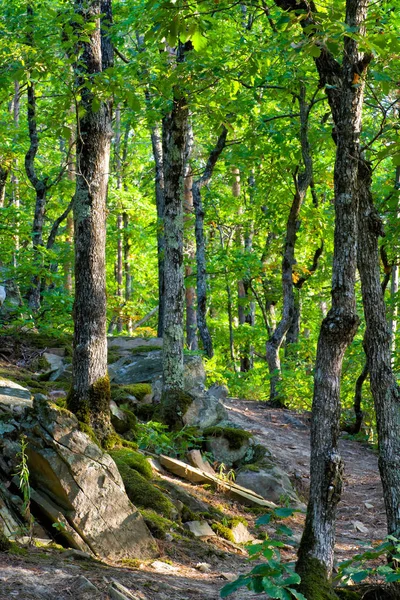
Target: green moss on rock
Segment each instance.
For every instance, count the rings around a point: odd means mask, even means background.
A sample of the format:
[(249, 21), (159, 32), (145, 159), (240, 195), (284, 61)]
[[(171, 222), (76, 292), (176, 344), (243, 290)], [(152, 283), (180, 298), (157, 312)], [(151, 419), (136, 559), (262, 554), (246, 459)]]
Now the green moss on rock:
[(151, 483), (142, 475), (130, 467), (122, 461), (116, 460), (117, 466), (124, 483), (127, 494), (129, 498), (135, 506), (146, 509), (152, 509), (166, 518), (170, 518), (176, 513), (175, 508), (171, 501), (160, 491), (158, 487)]
[(214, 426), (205, 429), (203, 433), (204, 437), (222, 437), (226, 439), (231, 450), (236, 450), (240, 449), (245, 442), (249, 440), (253, 436), (250, 432), (240, 429), (233, 428), (229, 427), (223, 427)]
[(228, 523), (229, 528), (232, 529), (239, 525), (239, 524), (243, 524), (246, 527), (248, 527), (248, 523), (246, 519), (240, 516), (238, 516), (229, 520)]
[(110, 450), (110, 454), (115, 462), (116, 462), (117, 466), (122, 463), (135, 470), (148, 480), (152, 479), (152, 469), (150, 464), (145, 457), (139, 452), (126, 448), (119, 448), (111, 451)]
[(221, 524), (222, 523), (213, 523), (211, 526), (212, 530), (218, 535), (223, 538), (233, 543), (235, 543), (235, 539), (233, 534), (230, 528)]
[(91, 440), (96, 445), (100, 446), (100, 443), (92, 427), (86, 423), (79, 421), (79, 430), (86, 434)]
[(5, 536), (4, 532), (0, 531), (0, 552), (5, 552), (9, 551), (11, 547), (11, 543), (7, 537)]
[(183, 426), (183, 422), (182, 418), (193, 401), (193, 398), (190, 394), (179, 389), (165, 391), (162, 396), (159, 411), (160, 420), (172, 429), (179, 429)]
[(136, 384), (131, 384), (127, 385), (121, 384), (112, 384), (110, 390), (111, 388), (111, 399), (115, 401), (118, 404), (123, 403), (127, 400), (129, 396), (134, 396), (137, 400), (141, 401), (144, 397), (152, 392), (151, 384), (147, 383), (140, 383)]
[(298, 589), (307, 599), (318, 600), (338, 600), (338, 596), (335, 592), (330, 581), (328, 580), (325, 568), (318, 560), (307, 555), (306, 557), (301, 557), (297, 564), (296, 569), (301, 578), (301, 582)]
[(151, 404), (144, 404), (142, 405), (137, 405), (134, 409), (136, 416), (141, 420), (146, 422), (152, 420), (156, 420), (157, 409), (157, 405)]
[(158, 514), (153, 510), (145, 509), (141, 509), (140, 512), (144, 519), (146, 524), (151, 532), (156, 538), (161, 539), (165, 539), (166, 534), (172, 530), (177, 528), (177, 524), (169, 519), (163, 517)]

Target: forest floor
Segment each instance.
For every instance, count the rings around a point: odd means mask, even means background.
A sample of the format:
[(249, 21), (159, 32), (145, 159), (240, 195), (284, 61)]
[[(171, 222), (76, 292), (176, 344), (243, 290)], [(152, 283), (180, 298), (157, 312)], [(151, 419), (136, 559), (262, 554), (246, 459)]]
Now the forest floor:
[[(240, 573), (246, 573), (250, 567), (244, 551), (219, 538), (210, 538), (206, 541), (159, 541), (160, 562), (134, 561), (129, 565), (112, 565), (90, 560), (77, 560), (60, 551), (43, 548), (32, 548), (23, 555), (0, 554), (0, 600), (15, 598), (23, 600), (87, 600), (91, 599), (106, 600), (112, 597), (108, 588), (114, 579), (131, 591), (133, 600), (218, 600), (221, 587)], [(376, 454), (366, 446), (351, 439), (342, 439), (340, 449), (346, 465), (344, 491), (338, 514), (337, 545), (337, 560), (341, 561), (351, 557), (369, 540), (381, 540), (385, 535), (385, 517)], [(258, 442), (268, 447), (276, 461), (291, 477), (301, 495), (306, 499), (309, 479), (309, 415), (263, 408), (263, 404), (252, 401), (229, 399), (226, 404), (231, 420), (254, 434)], [(186, 483), (191, 492), (221, 508), (228, 516), (241, 515), (248, 519), (250, 532), (257, 533), (253, 528), (256, 517), (252, 512), (229, 500), (218, 491), (212, 491)], [(304, 515), (297, 513), (286, 522), (295, 531), (295, 539), (300, 539)], [(230, 596), (234, 600), (246, 600), (257, 596), (243, 589)], [(283, 559), (293, 559), (292, 550), (288, 547), (283, 550)], [(208, 563), (209, 572), (200, 572), (197, 563)], [(90, 581), (97, 589), (89, 589)]]

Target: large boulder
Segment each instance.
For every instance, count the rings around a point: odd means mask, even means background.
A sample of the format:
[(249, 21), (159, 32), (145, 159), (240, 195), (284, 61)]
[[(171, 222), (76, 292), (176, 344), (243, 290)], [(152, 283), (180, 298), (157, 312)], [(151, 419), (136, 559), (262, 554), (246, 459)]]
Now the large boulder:
[[(86, 434), (79, 430), (79, 423), (73, 414), (49, 402), (40, 395), (36, 395), (33, 402), (33, 408), (18, 421), (11, 419), (19, 431), (11, 433), (0, 441), (0, 458), (2, 471), (7, 472), (10, 479), (18, 470), (18, 441), (21, 434), (26, 435), (32, 506), (38, 518), (46, 524), (54, 523), (59, 535), (68, 545), (94, 554), (102, 558), (119, 559), (126, 557), (144, 558), (156, 555), (155, 543), (140, 514), (127, 497), (122, 479), (112, 458), (98, 447)], [(18, 478), (13, 478), (14, 483), (18, 485)]]
[(14, 416), (23, 414), (28, 409), (32, 408), (32, 396), (29, 390), (10, 380), (4, 379), (0, 379), (0, 413), (13, 414)]
[(282, 504), (289, 503), (292, 507), (303, 509), (304, 507), (296, 493), (287, 474), (281, 469), (268, 460), (264, 460), (258, 464), (244, 466), (237, 475), (235, 482), (239, 485), (247, 488), (262, 496), (265, 499), (278, 504)]
[(207, 451), (211, 453), (216, 461), (223, 464), (227, 467), (236, 466), (242, 462), (249, 462), (252, 455), (252, 449), (255, 444), (251, 433), (232, 426), (232, 423), (227, 426), (209, 426), (204, 431), (205, 442)]
[(192, 389), (191, 396), (193, 398), (186, 411), (182, 416), (182, 420), (184, 425), (197, 427), (203, 429), (216, 425), (227, 418), (227, 412), (221, 401), (213, 396), (210, 392), (205, 390), (199, 393), (194, 394)]

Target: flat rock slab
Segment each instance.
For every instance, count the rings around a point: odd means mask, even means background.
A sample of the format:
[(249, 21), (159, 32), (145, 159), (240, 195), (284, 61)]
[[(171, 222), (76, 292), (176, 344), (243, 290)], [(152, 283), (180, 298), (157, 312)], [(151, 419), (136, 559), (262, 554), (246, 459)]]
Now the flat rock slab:
[(12, 412), (20, 414), (22, 412), (27, 408), (32, 408), (33, 405), (31, 392), (29, 390), (10, 380), (0, 379), (0, 410), (7, 412)]
[(119, 337), (109, 337), (107, 340), (108, 348), (117, 348), (123, 350), (131, 350), (135, 349), (139, 347), (158, 347), (161, 349), (163, 345), (163, 341), (162, 338), (141, 338), (123, 337), (117, 336)]
[(254, 536), (250, 534), (250, 533), (247, 528), (243, 523), (239, 523), (234, 527), (232, 529), (232, 533), (237, 544), (242, 544), (247, 543), (254, 540)]
[(216, 537), (215, 532), (211, 528), (209, 524), (205, 521), (190, 521), (184, 524), (189, 529), (195, 537), (201, 538), (206, 537)]

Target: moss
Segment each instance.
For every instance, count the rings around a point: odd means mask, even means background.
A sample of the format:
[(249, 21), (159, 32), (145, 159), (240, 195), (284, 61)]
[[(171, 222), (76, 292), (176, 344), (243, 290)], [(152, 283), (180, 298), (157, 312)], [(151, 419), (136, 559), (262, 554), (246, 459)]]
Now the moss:
[(125, 385), (121, 384), (112, 384), (110, 389), (111, 393), (111, 399), (117, 403), (122, 403), (127, 400), (129, 396), (133, 396), (140, 401), (142, 401), (144, 397), (152, 392), (151, 384), (147, 383), (140, 383), (136, 384)]
[(171, 529), (177, 529), (177, 524), (169, 519), (161, 516), (153, 510), (143, 509), (140, 512), (144, 519), (146, 524), (151, 532), (156, 538), (161, 539), (165, 539), (165, 535), (170, 532)]
[(246, 527), (248, 527), (248, 523), (245, 518), (238, 516), (229, 520), (228, 523), (229, 528), (232, 529), (237, 526), (241, 523), (242, 524)]
[(9, 540), (1, 530), (0, 532), (0, 552), (5, 552), (9, 551), (11, 547), (11, 543)]
[(159, 346), (153, 345), (141, 345), (143, 346), (138, 346), (135, 348), (131, 349), (131, 354), (135, 355), (141, 353), (146, 353), (156, 351), (160, 351), (163, 349)]
[(130, 410), (121, 406), (120, 409), (123, 413), (125, 417), (124, 420), (122, 420), (111, 413), (111, 421), (115, 429), (118, 434), (124, 434), (129, 432), (131, 439), (136, 439), (138, 434), (137, 425), (137, 419), (134, 413)]
[(100, 446), (100, 443), (92, 427), (86, 423), (79, 421), (79, 430), (86, 434), (91, 440), (96, 445)]
[(182, 522), (185, 523), (190, 521), (194, 521), (198, 520), (199, 515), (193, 512), (189, 507), (184, 504), (180, 512)]
[(176, 513), (175, 508), (171, 501), (153, 484), (148, 481), (145, 477), (130, 467), (122, 461), (118, 460), (116, 462), (119, 471), (124, 483), (127, 494), (129, 498), (135, 506), (146, 509), (151, 509), (168, 518), (172, 517)]
[(327, 576), (326, 570), (322, 563), (314, 558), (304, 554), (299, 556), (299, 560), (296, 566), (296, 570), (302, 579), (298, 589), (305, 597), (314, 600), (338, 600), (338, 596), (333, 589), (332, 585)]
[(248, 464), (242, 469), (245, 471), (259, 472), (260, 470), (260, 466), (256, 464), (250, 463), (252, 464)]
[(99, 379), (90, 386), (85, 395), (71, 388), (66, 399), (66, 407), (77, 416), (78, 420), (91, 426), (95, 431), (102, 442), (109, 436), (111, 427), (110, 422), (110, 412), (109, 408), (110, 398), (110, 381), (108, 374)]
[(350, 590), (343, 588), (339, 588), (341, 589), (335, 589), (336, 595), (342, 600), (359, 600), (363, 597), (360, 594), (360, 593)]
[(9, 554), (20, 556), (24, 556), (28, 555), (28, 551), (27, 549), (20, 546), (15, 542), (10, 542), (10, 547), (8, 551)]
[(148, 480), (152, 479), (152, 469), (150, 464), (145, 457), (141, 453), (125, 448), (121, 448), (110, 451), (110, 454), (118, 466), (118, 463), (123, 463), (129, 467), (135, 470)]
[(110, 434), (105, 437), (102, 441), (102, 448), (108, 452), (117, 447), (124, 445), (122, 441), (120, 436), (116, 433), (115, 432), (111, 432)]
[(160, 417), (162, 421), (172, 429), (179, 429), (183, 426), (183, 422), (182, 418), (193, 401), (193, 397), (180, 389), (173, 389), (163, 393), (160, 406)]
[(145, 421), (156, 420), (157, 405), (151, 404), (144, 404), (142, 405), (137, 405), (134, 409), (136, 415), (140, 420)]
[(233, 534), (230, 528), (219, 523), (213, 523), (211, 527), (213, 531), (219, 535), (221, 537), (231, 542), (235, 543), (235, 539)]
[(253, 436), (250, 432), (240, 429), (233, 428), (229, 427), (223, 427), (214, 426), (205, 429), (203, 433), (205, 437), (222, 437), (226, 439), (231, 450), (237, 450), (241, 448), (244, 443), (249, 440)]

